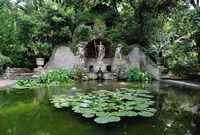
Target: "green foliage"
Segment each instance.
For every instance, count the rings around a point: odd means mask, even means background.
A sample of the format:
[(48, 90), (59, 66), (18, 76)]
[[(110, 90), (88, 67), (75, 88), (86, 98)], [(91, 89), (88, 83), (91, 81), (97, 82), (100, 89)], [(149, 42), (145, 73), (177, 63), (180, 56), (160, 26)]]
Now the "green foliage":
[[(78, 0), (62, 1), (31, 1), (25, 0), (23, 4), (19, 2), (13, 4), (8, 0), (2, 0), (0, 3), (0, 51), (11, 59), (13, 67), (25, 67), (34, 68), (35, 62), (32, 48), (30, 45), (37, 42), (46, 43), (54, 45), (63, 44), (68, 44), (73, 51), (76, 52), (78, 42), (83, 41), (90, 41), (95, 38), (100, 38), (107, 39), (111, 44), (111, 53), (114, 52), (115, 44), (120, 43), (124, 44), (123, 52), (128, 53), (131, 47), (125, 45), (139, 44), (145, 47), (146, 52), (154, 59), (161, 56), (165, 57), (166, 65), (170, 70), (177, 69), (175, 66), (189, 64), (197, 68), (198, 63), (200, 63), (200, 38), (199, 34), (200, 24), (200, 10), (199, 5), (192, 1), (175, 0), (170, 2), (153, 0), (130, 0), (126, 1), (120, 0), (98, 0), (94, 1), (90, 0), (86, 2)], [(195, 71), (187, 74), (200, 74)], [(172, 61), (178, 61), (179, 64), (169, 64), (175, 62)], [(183, 50), (183, 54), (181, 51), (177, 52), (178, 49)], [(189, 8), (193, 5), (194, 9)], [(197, 44), (192, 45), (193, 41)], [(191, 58), (193, 59), (191, 61), (187, 60)]]
[(39, 77), (38, 82), (42, 84), (64, 84), (72, 82), (72, 72), (70, 70), (64, 69), (55, 69), (57, 70), (50, 71), (46, 74), (44, 74), (40, 76)]
[(77, 93), (76, 96), (57, 95), (53, 96), (50, 100), (51, 104), (52, 102), (56, 108), (72, 108), (72, 110), (76, 113), (80, 113), (83, 117), (87, 118), (91, 118), (95, 117), (94, 121), (99, 124), (106, 124), (112, 122), (119, 122), (121, 119), (121, 117), (135, 117), (139, 115), (143, 117), (152, 117), (156, 111), (157, 110), (151, 107), (155, 103), (152, 99), (154, 96), (151, 95), (149, 91), (145, 90), (141, 90), (127, 89), (119, 90), (119, 89), (115, 92), (113, 92), (105, 90), (94, 91), (90, 93), (86, 94), (81, 93)]
[(77, 43), (83, 41), (89, 41), (92, 31), (91, 27), (89, 26), (83, 25), (81, 25), (78, 27), (77, 28), (75, 31), (73, 39), (73, 42)]
[(151, 74), (147, 72), (141, 72), (138, 68), (130, 69), (132, 68), (129, 69), (125, 72), (124, 77), (127, 81), (151, 81), (153, 79)]
[(0, 76), (2, 73), (4, 68), (9, 65), (11, 64), (11, 59), (8, 57), (1, 54), (0, 55)]
[(111, 29), (107, 29), (103, 34), (104, 38), (112, 39), (110, 40), (114, 43), (119, 43), (121, 40), (122, 34), (118, 29), (114, 28), (109, 28)]
[(50, 56), (51, 52), (50, 54), (51, 46), (51, 45), (47, 43), (37, 42), (36, 42), (31, 45), (31, 46), (34, 51), (34, 52), (36, 56), (37, 57), (41, 57), (42, 58)]
[(16, 82), (16, 83), (12, 85), (12, 88), (21, 89), (27, 89), (43, 86), (50, 85), (54, 86), (59, 85), (65, 85), (73, 82), (72, 77), (73, 79), (72, 72), (70, 70), (64, 69), (55, 69), (57, 70), (50, 71), (47, 73), (40, 76), (39, 77), (38, 79), (34, 80), (20, 80)]
[(149, 48), (148, 49), (148, 53), (156, 58), (165, 56), (169, 53), (170, 41), (170, 33), (168, 33), (163, 30), (157, 30), (157, 31), (154, 35), (152, 32), (152, 35), (151, 35), (149, 40), (150, 44)]
[(12, 88), (21, 89), (26, 89), (38, 87), (38, 83), (37, 80), (21, 80), (17, 81), (13, 86), (12, 84)]
[[(12, 10), (11, 6), (7, 0), (7, 2), (5, 1), (1, 1), (0, 6), (0, 52), (1, 52), (6, 49), (7, 49), (9, 45), (10, 46), (17, 44), (19, 42), (17, 41), (18, 31), (19, 31), (15, 23), (15, 16), (14, 12), (17, 10), (14, 8)], [(2, 5), (4, 5), (4, 9), (3, 7)]]
[(73, 53), (76, 54), (77, 50), (78, 50), (77, 43), (75, 42), (70, 42), (68, 45), (68, 46)]
[(85, 68), (77, 66), (78, 67), (74, 67), (71, 73), (72, 74), (72, 78), (75, 80), (79, 80), (83, 79), (83, 78), (88, 76), (87, 71)]
[(188, 77), (192, 79), (193, 78), (196, 76), (199, 76), (200, 74), (199, 75), (200, 71), (200, 66), (199, 64), (195, 64), (198, 62), (194, 62), (190, 60), (183, 60), (185, 61), (181, 60), (183, 61), (179, 60), (170, 60), (172, 61), (168, 61), (168, 68), (170, 71), (172, 73), (177, 76), (184, 77)]
[(199, 76), (200, 73), (199, 68), (200, 48), (198, 44), (199, 44), (198, 32), (200, 28), (200, 20), (199, 15), (200, 11), (199, 8), (197, 8), (193, 10), (184, 10), (177, 14), (173, 14), (174, 19), (176, 17), (176, 19), (171, 20), (169, 23), (171, 27), (168, 29), (177, 36), (176, 37), (173, 42), (169, 49), (170, 52), (166, 59), (166, 64), (169, 70), (174, 74), (180, 76), (187, 77), (191, 78), (195, 76)]

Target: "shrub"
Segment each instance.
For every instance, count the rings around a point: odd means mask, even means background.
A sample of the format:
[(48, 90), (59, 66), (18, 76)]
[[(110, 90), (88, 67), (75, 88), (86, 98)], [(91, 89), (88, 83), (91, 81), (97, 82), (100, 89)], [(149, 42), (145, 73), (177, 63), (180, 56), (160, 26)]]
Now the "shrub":
[(74, 33), (73, 39), (74, 40), (72, 41), (77, 43), (81, 41), (86, 41), (90, 40), (90, 36), (92, 32), (92, 30), (90, 26), (81, 25), (78, 27), (77, 28)]
[(51, 45), (47, 43), (37, 42), (35, 43), (33, 43), (32, 47), (34, 52), (37, 58), (38, 57), (42, 57), (40, 58), (47, 57), (50, 55), (51, 48)]
[(182, 77), (187, 77), (192, 78), (198, 76), (200, 72), (200, 65), (198, 64), (196, 64), (192, 62), (188, 62), (174, 61), (170, 61), (172, 62), (168, 63), (168, 67), (171, 73), (172, 72), (174, 75)]
[(72, 72), (70, 70), (64, 69), (56, 69), (58, 70), (54, 70), (40, 76), (39, 77), (37, 80), (21, 80), (17, 81), (13, 86), (12, 84), (12, 88), (21, 89), (29, 88), (33, 88), (46, 85), (57, 85), (61, 84), (61, 85), (69, 83), (73, 82), (72, 81)]
[(46, 74), (41, 75), (38, 80), (39, 83), (44, 84), (52, 84), (50, 83), (59, 84), (63, 84), (68, 83), (72, 81), (72, 72), (70, 70), (64, 69), (58, 69), (51, 71)]
[(38, 84), (37, 85), (37, 80), (20, 80), (18, 81), (11, 87), (19, 89), (32, 88), (37, 86)]
[(0, 55), (0, 76), (2, 74), (4, 67), (8, 65), (9, 64), (11, 64), (11, 59), (8, 57), (1, 54)]
[(140, 69), (136, 68), (133, 69), (131, 68), (127, 70), (124, 75), (125, 80), (130, 81), (149, 81), (153, 79), (151, 74), (147, 72), (141, 72)]
[(88, 76), (87, 73), (87, 72), (84, 68), (80, 67), (75, 67), (72, 71), (72, 78), (75, 80), (79, 80), (83, 79), (83, 78)]

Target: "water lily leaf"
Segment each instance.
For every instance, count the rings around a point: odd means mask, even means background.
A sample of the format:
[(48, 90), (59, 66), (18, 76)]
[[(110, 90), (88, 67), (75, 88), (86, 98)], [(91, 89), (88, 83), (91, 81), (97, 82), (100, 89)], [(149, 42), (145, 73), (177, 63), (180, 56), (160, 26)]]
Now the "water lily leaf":
[(133, 111), (129, 111), (125, 112), (126, 115), (124, 116), (133, 117), (137, 116), (137, 113)]
[(143, 112), (139, 112), (138, 115), (145, 117), (152, 117), (154, 114), (151, 112), (145, 111), (141, 111)]
[(157, 110), (152, 107), (148, 107), (155, 103), (156, 102), (151, 99), (155, 96), (150, 95), (150, 92), (145, 90), (138, 90), (130, 89), (122, 90), (120, 89), (115, 92), (104, 90), (94, 91), (88, 94), (84, 94), (80, 93), (76, 94), (76, 96), (65, 96), (67, 95), (54, 96), (50, 99), (50, 103), (53, 103), (56, 108), (61, 108), (70, 107), (76, 113), (80, 113), (84, 117), (89, 118), (96, 117), (95, 122), (102, 124), (120, 121), (120, 117), (134, 117), (138, 115), (145, 117), (149, 117), (153, 116), (156, 111)]
[(133, 110), (135, 108), (132, 106), (126, 106), (124, 110)]
[(95, 111), (100, 112), (104, 111), (102, 107), (97, 107), (93, 108)]
[(81, 102), (80, 107), (87, 108), (89, 105), (86, 103), (82, 103)]
[(146, 101), (145, 104), (148, 105), (152, 105), (156, 102), (154, 101)]
[(101, 117), (108, 117), (112, 115), (112, 113), (106, 112), (96, 112), (96, 116)]
[(69, 103), (65, 102), (63, 103), (61, 103), (60, 106), (63, 107), (69, 107), (70, 106)]
[(137, 113), (134, 111), (120, 111), (118, 112), (113, 112), (112, 115), (115, 116), (124, 117), (125, 116), (129, 117), (133, 117), (137, 116)]
[(144, 97), (149, 98), (153, 98), (155, 96), (144, 94), (138, 94), (139, 97)]
[(136, 89), (136, 93), (137, 93), (150, 94), (151, 92), (147, 90), (142, 90), (138, 89), (137, 91)]
[(148, 109), (146, 111), (154, 113), (158, 112), (157, 111), (157, 110), (153, 108), (147, 108)]
[(98, 117), (94, 119), (94, 121), (100, 124), (105, 124), (111, 122), (117, 122), (121, 120), (120, 117), (112, 116), (107, 116), (105, 117)]
[(86, 118), (91, 118), (95, 116), (95, 114), (87, 113), (83, 113), (82, 116)]
[(84, 109), (84, 113), (91, 114), (95, 114), (97, 112), (95, 110), (87, 108), (88, 109)]
[(136, 105), (136, 102), (132, 101), (129, 101), (124, 103), (126, 106), (132, 106)]
[(80, 114), (84, 113), (84, 109), (83, 108), (75, 107), (71, 109), (74, 110), (75, 113), (82, 113)]
[(61, 107), (59, 103), (55, 103), (54, 106), (57, 108), (63, 108), (62, 105)]
[(133, 108), (138, 111), (142, 111), (147, 109), (148, 105), (144, 105), (140, 104), (142, 105), (138, 105)]

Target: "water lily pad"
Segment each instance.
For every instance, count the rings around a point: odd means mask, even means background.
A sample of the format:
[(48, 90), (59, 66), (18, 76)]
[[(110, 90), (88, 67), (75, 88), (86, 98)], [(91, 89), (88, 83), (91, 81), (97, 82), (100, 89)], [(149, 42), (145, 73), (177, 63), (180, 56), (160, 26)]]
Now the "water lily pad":
[(149, 91), (144, 90), (140, 90), (128, 89), (122, 90), (120, 89), (115, 92), (103, 90), (95, 91), (88, 94), (84, 94), (80, 93), (75, 96), (68, 96), (64, 95), (58, 96), (54, 96), (50, 99), (50, 103), (53, 103), (56, 108), (72, 108), (72, 110), (76, 113), (80, 113), (83, 117), (90, 118), (95, 118), (95, 122), (102, 124), (120, 121), (120, 117), (134, 117), (139, 115), (145, 117), (149, 117), (153, 116), (156, 111), (157, 110), (152, 107), (151, 106), (156, 102), (152, 100), (153, 96), (149, 94)]
[(158, 111), (156, 109), (152, 108), (148, 108), (147, 111), (149, 112), (156, 113)]
[(70, 106), (69, 103), (65, 102), (63, 103), (61, 103), (60, 106), (63, 107), (69, 107)]
[(104, 124), (112, 122), (117, 122), (121, 120), (120, 117), (112, 116), (105, 116), (107, 117), (101, 116), (103, 117), (98, 117), (94, 119), (94, 121), (100, 124)]
[(148, 105), (145, 105), (141, 104), (134, 107), (134, 109), (138, 111), (142, 111), (147, 109)]
[(124, 116), (130, 117), (134, 117), (138, 115), (136, 112), (132, 111), (128, 111), (124, 113), (127, 114)]
[(135, 108), (132, 106), (126, 106), (124, 110), (133, 110)]
[(143, 112), (139, 112), (138, 115), (145, 117), (152, 117), (154, 114), (151, 112), (145, 111), (141, 111)]
[(129, 117), (133, 117), (137, 116), (137, 113), (134, 111), (120, 111), (118, 112), (113, 112), (112, 115), (115, 116), (124, 117), (125, 116)]
[(61, 107), (59, 103), (55, 103), (54, 106), (57, 108), (63, 108), (62, 105)]
[(146, 94), (138, 94), (138, 96), (143, 97), (149, 98), (153, 98), (154, 96)]
[(136, 93), (137, 93), (150, 94), (151, 92), (147, 90), (142, 90), (138, 89), (137, 91), (136, 89)]
[(112, 115), (112, 113), (104, 112), (96, 112), (96, 116), (101, 117), (108, 117)]
[(81, 107), (85, 108), (89, 106), (87, 103), (81, 103), (80, 106)]
[(86, 118), (91, 118), (95, 116), (95, 114), (87, 113), (82, 114), (82, 116)]

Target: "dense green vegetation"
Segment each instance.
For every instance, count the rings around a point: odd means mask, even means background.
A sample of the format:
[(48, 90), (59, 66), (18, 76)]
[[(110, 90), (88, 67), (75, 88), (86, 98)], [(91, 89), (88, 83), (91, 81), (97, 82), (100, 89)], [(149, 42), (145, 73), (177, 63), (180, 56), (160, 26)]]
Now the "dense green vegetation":
[(87, 72), (81, 68), (78, 68), (78, 67), (71, 70), (65, 69), (58, 69), (50, 71), (47, 73), (43, 74), (38, 77), (38, 79), (34, 80), (21, 80), (17, 81), (13, 86), (12, 84), (12, 88), (21, 89), (28, 89), (43, 86), (51, 86), (66, 85), (72, 83), (73, 83), (74, 80), (81, 80), (85, 78), (83, 77), (87, 77)]
[(153, 78), (151, 74), (147, 72), (142, 72), (137, 68), (133, 69), (128, 69), (127, 72), (124, 73), (124, 76), (125, 80), (130, 81), (151, 81)]
[(143, 72), (138, 68), (129, 68), (124, 72), (120, 71), (120, 70), (118, 71), (114, 74), (117, 80), (121, 81), (122, 80), (133, 82), (134, 81), (145, 82), (152, 81), (153, 79), (153, 78), (152, 74), (151, 74), (147, 72)]
[(3, 70), (4, 68), (5, 70), (5, 67), (9, 65), (10, 63), (11, 65), (11, 61), (10, 58), (1, 54), (0, 55), (0, 76), (2, 74)]
[(91, 118), (96, 117), (94, 121), (100, 124), (104, 124), (112, 122), (117, 122), (121, 120), (120, 116), (121, 117), (134, 117), (138, 116), (147, 117), (152, 117), (156, 111), (152, 106), (154, 102), (151, 98), (155, 97), (149, 94), (151, 93), (147, 90), (122, 89), (120, 91), (119, 89), (115, 92), (104, 90), (93, 91), (92, 93), (85, 94), (81, 93), (77, 93), (76, 96), (56, 95), (51, 99), (50, 99), (52, 104), (53, 103), (56, 108), (72, 108), (72, 110), (76, 113), (80, 113), (83, 117), (87, 118)]
[(107, 40), (111, 46), (111, 55), (118, 42), (124, 44), (124, 52), (126, 53), (130, 50), (129, 46), (135, 44), (139, 44), (145, 51), (155, 62), (159, 59), (164, 59), (163, 65), (172, 73), (176, 75), (191, 77), (199, 76), (200, 64), (200, 4), (199, 0), (114, 0), (90, 0), (86, 1), (76, 0), (67, 0), (63, 1), (57, 0), (18, 0), (15, 2), (8, 0), (0, 0), (0, 52), (5, 56), (11, 58), (11, 67), (26, 67), (31, 68), (35, 67), (35, 59), (36, 55), (43, 55), (48, 59), (50, 55), (41, 54), (37, 54), (35, 46), (42, 45), (49, 45), (45, 51), (51, 52), (53, 46), (64, 44), (68, 45), (74, 50), (76, 50), (76, 44), (80, 41), (92, 41), (92, 39), (100, 37)]
[(73, 75), (72, 71), (64, 69), (56, 69), (58, 70), (54, 70), (47, 73), (39, 76), (38, 79), (34, 80), (21, 80), (17, 81), (14, 85), (12, 85), (13, 88), (20, 89), (28, 89), (42, 86), (51, 85), (49, 86), (65, 85), (73, 82)]

